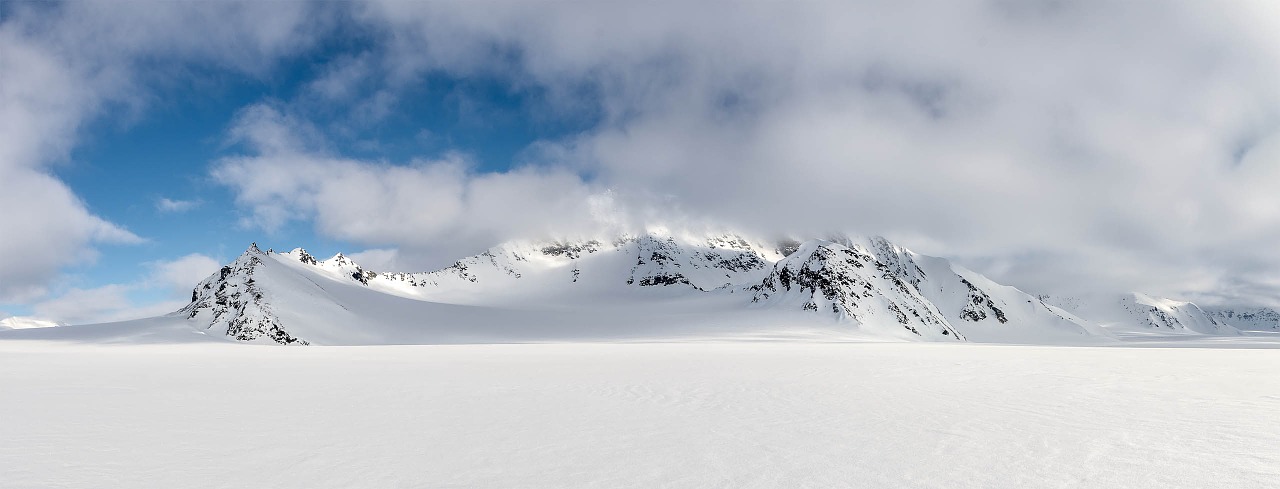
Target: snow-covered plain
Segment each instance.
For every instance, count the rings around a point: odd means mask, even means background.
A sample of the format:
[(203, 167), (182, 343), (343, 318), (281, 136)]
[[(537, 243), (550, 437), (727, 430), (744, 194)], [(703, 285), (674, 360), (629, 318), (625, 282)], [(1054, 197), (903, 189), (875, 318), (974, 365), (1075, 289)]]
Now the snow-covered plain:
[(0, 488), (491, 487), (922, 487), (1268, 488), (1280, 486), (1280, 350), (1280, 338), (1253, 335), (1209, 338), (1150, 336), (1116, 346), (1069, 347), (879, 342), (795, 341), (491, 344), (296, 348), (222, 343), (116, 344), (11, 339), (0, 341)]

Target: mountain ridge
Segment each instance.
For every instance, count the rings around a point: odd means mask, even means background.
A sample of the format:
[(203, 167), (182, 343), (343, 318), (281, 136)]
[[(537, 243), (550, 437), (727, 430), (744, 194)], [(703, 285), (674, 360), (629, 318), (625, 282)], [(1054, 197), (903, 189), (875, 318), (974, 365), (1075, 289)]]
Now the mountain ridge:
[[(1034, 342), (1042, 338), (1108, 338), (1109, 333), (1077, 318), (1057, 312), (1025, 292), (999, 284), (941, 258), (920, 255), (880, 237), (860, 238), (846, 236), (789, 243), (770, 243), (733, 234), (689, 236), (654, 232), (603, 239), (512, 241), (431, 272), (378, 272), (367, 270), (341, 253), (322, 261), (300, 247), (286, 253), (264, 253), (251, 246), (247, 263), (261, 267), (264, 257), (288, 266), (281, 269), (323, 278), (422, 303), (511, 309), (527, 312), (593, 310), (634, 302), (652, 310), (702, 302), (713, 303), (721, 309), (700, 312), (710, 318), (721, 312), (784, 311), (796, 322), (814, 322), (898, 340)], [(221, 272), (203, 281), (193, 293), (193, 302), (184, 309), (188, 318), (209, 331), (251, 341), (264, 339), (287, 344), (308, 342), (305, 324), (273, 314), (272, 295), (250, 277), (230, 277)], [(242, 256), (230, 270), (253, 276)], [(428, 328), (432, 318), (418, 318)]]
[(653, 230), (644, 233), (564, 239), (508, 241), (430, 272), (383, 272), (367, 269), (341, 252), (323, 261), (301, 247), (280, 253), (251, 244), (243, 254), (194, 286), (190, 303), (170, 315), (139, 322), (234, 341), (291, 345), (317, 345), (589, 340), (709, 339), (747, 337), (799, 337), (858, 338), (895, 341), (984, 342), (1046, 344), (1111, 342), (1121, 335), (1158, 333), (1181, 335), (1240, 335), (1235, 324), (1249, 323), (1252, 329), (1280, 328), (1280, 315), (1270, 311), (1205, 310), (1194, 304), (1133, 293), (1084, 297), (1032, 295), (941, 258), (917, 253), (881, 237), (827, 236), (822, 239), (768, 241), (731, 233), (681, 234)]

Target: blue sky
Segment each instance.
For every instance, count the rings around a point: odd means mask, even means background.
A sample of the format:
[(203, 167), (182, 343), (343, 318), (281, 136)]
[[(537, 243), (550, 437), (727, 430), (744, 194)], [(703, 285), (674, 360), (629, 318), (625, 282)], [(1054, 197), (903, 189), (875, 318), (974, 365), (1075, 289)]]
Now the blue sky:
[[(397, 89), (395, 102), (374, 118), (355, 115), (345, 99), (322, 105), (309, 98), (312, 85), (337, 65), (370, 56), (379, 49), (368, 28), (351, 25), (327, 29), (318, 40), (290, 55), (271, 60), (249, 73), (226, 70), (197, 61), (139, 62), (146, 94), (141, 107), (128, 106), (137, 101), (107, 107), (83, 121), (69, 154), (49, 171), (68, 186), (92, 213), (137, 235), (141, 242), (97, 246), (95, 260), (62, 268), (62, 276), (50, 282), (50, 295), (109, 284), (145, 282), (150, 265), (196, 254), (227, 262), (253, 242), (284, 249), (304, 245), (320, 256), (359, 250), (361, 246), (317, 232), (307, 222), (292, 222), (267, 230), (244, 224), (233, 190), (212, 180), (209, 170), (218, 159), (246, 150), (227, 134), (239, 111), (256, 104), (266, 104), (304, 115), (319, 131), (326, 153), (396, 165), (418, 158), (437, 158), (447, 153), (464, 153), (473, 172), (501, 172), (510, 169), (527, 146), (541, 139), (561, 139), (590, 126), (596, 116), (589, 109), (554, 113), (541, 109), (543, 95), (537, 86), (522, 86), (498, 72), (459, 76), (443, 71), (427, 71)], [(142, 286), (129, 289), (128, 298), (138, 305), (159, 302), (174, 294), (163, 287)], [(8, 21), (20, 14), (57, 16), (56, 6), (5, 4)], [(0, 303), (0, 311), (20, 315), (33, 313), (29, 303)], [(354, 90), (377, 89), (376, 81), (366, 80), (347, 88)]]
[(1280, 8), (1263, 0), (1211, 7), (1199, 2), (899, 2), (871, 1), (791, 5), (510, 3), (475, 5), (458, 2), (0, 2), (0, 311), (0, 315), (32, 315), (76, 323), (153, 314), (180, 306), (189, 286), (255, 241), (267, 247), (305, 246), (318, 255), (355, 252), (375, 268), (427, 269), (508, 239), (636, 230), (649, 225), (729, 228), (763, 236), (813, 236), (831, 232), (885, 235), (920, 251), (952, 258), (1002, 281), (1036, 292), (1137, 291), (1214, 303), (1272, 304), (1280, 294), (1280, 110)]
[[(220, 74), (199, 84), (181, 84), (158, 93), (145, 112), (130, 120), (114, 120), (107, 114), (91, 123), (67, 164), (54, 172), (99, 215), (149, 240), (145, 245), (103, 247), (100, 263), (71, 270), (92, 282), (118, 277), (145, 262), (195, 252), (217, 257), (233, 257), (255, 239), (265, 246), (307, 246), (323, 256), (354, 249), (352, 244), (315, 233), (307, 223), (292, 223), (268, 233), (241, 225), (231, 190), (211, 181), (208, 168), (221, 157), (245, 150), (225, 135), (239, 109), (258, 103), (286, 106), (297, 101), (329, 60), (358, 55), (363, 47), (337, 42), (308, 51), (297, 59), (281, 62), (259, 77)], [(434, 158), (448, 152), (466, 152), (479, 172), (505, 171), (527, 146), (540, 139), (564, 137), (589, 124), (589, 114), (557, 119), (531, 113), (539, 95), (536, 90), (520, 89), (497, 77), (458, 78), (443, 74), (430, 74), (400, 94), (401, 99), (382, 119), (365, 124), (347, 124), (340, 109), (305, 109), (323, 131), (328, 150), (343, 156), (400, 164), (415, 158)], [(160, 208), (161, 198), (183, 203), (172, 211)], [(326, 131), (326, 123), (342, 127)]]

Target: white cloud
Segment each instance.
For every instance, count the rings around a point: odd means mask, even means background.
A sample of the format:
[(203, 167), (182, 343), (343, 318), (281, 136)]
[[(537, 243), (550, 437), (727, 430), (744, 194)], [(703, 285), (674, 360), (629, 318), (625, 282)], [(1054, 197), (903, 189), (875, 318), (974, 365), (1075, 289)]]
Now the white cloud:
[[(603, 113), (599, 125), (570, 140), (540, 142), (530, 154), (539, 169), (483, 174), (470, 172), (463, 156), (401, 166), (347, 159), (304, 148), (324, 147), (321, 131), (268, 105), (251, 106), (231, 130), (252, 145), (249, 154), (220, 161), (213, 175), (233, 188), (254, 222), (268, 229), (291, 220), (313, 221), (323, 234), (359, 243), (400, 247), (401, 258), (447, 242), (480, 249), (490, 237), (596, 225), (621, 218), (707, 220), (760, 232), (812, 235), (833, 231), (888, 235), (927, 253), (950, 255), (1001, 280), (1037, 290), (1113, 288), (1216, 300), (1258, 296), (1269, 287), (1257, 270), (1278, 270), (1280, 254), (1267, 244), (1280, 238), (1280, 180), (1268, 144), (1280, 131), (1280, 14), (1273, 2), (1236, 2), (1228, 6), (1198, 2), (869, 2), (753, 3), (724, 9), (712, 4), (500, 4), (374, 2), (358, 6), (356, 18), (385, 32), (387, 44), (331, 68), (314, 86), (326, 95), (350, 94), (354, 85), (386, 94), (431, 72), (505, 77), (513, 87), (539, 87), (550, 113), (572, 116), (590, 104)], [(614, 217), (593, 216), (587, 203), (609, 189)]]
[[(32, 304), (34, 317), (66, 324), (85, 324), (118, 321), (161, 315), (172, 312), (189, 303), (191, 289), (199, 282), (217, 271), (221, 266), (221, 261), (201, 254), (190, 254), (176, 259), (147, 263), (148, 275), (136, 282), (111, 284), (88, 288), (70, 288), (53, 297)], [(138, 295), (150, 296), (146, 299), (136, 299)]]
[(202, 254), (194, 253), (173, 260), (148, 263), (151, 272), (146, 282), (147, 286), (166, 288), (181, 292), (189, 292), (196, 284), (219, 270), (222, 265), (221, 261)]
[(180, 200), (170, 199), (166, 197), (161, 197), (156, 202), (156, 211), (163, 213), (182, 213), (190, 210), (198, 206), (201, 202), (194, 200)]
[(81, 107), (91, 103), (71, 72), (56, 62), (57, 57), (47, 49), (24, 38), (11, 23), (0, 23), (0, 210), (0, 249), (0, 301), (20, 301), (43, 295), (47, 281), (63, 266), (91, 261), (96, 254), (88, 245), (95, 242), (135, 243), (140, 239), (119, 227), (91, 214), (65, 184), (48, 174), (41, 168), (44, 160), (65, 151)]
[(245, 109), (231, 132), (254, 150), (254, 154), (223, 159), (212, 169), (214, 179), (235, 189), (238, 203), (251, 211), (247, 222), (271, 231), (292, 220), (312, 220), (320, 232), (346, 241), (371, 245), (393, 244), (420, 249), (431, 248), (442, 253), (472, 253), (481, 242), (480, 250), (505, 238), (595, 226), (590, 201), (595, 193), (574, 173), (563, 169), (529, 167), (498, 173), (475, 173), (464, 155), (450, 155), (441, 160), (413, 162), (404, 166), (346, 159), (308, 151), (304, 142), (315, 129), (269, 106), (259, 105)]
[[(1280, 169), (1280, 90), (1280, 6), (1267, 0), (1212, 3), (1193, 1), (885, 1), (739, 4), (728, 10), (714, 3), (554, 3), (380, 2), (352, 5), (285, 3), (70, 3), (48, 8), (12, 7), (0, 31), (0, 208), (35, 209), (28, 213), (0, 213), (0, 229), (23, 240), (0, 237), (0, 298), (36, 297), (60, 267), (92, 258), (94, 243), (137, 241), (125, 230), (93, 215), (47, 168), (69, 154), (82, 124), (109, 108), (125, 117), (146, 107), (150, 84), (176, 83), (167, 67), (192, 63), (260, 75), (276, 60), (305, 48), (340, 18), (372, 31), (370, 49), (324, 68), (306, 92), (319, 103), (348, 100), (351, 121), (382, 120), (393, 109), (401, 91), (431, 73), (498, 76), (515, 90), (537, 88), (540, 118), (600, 114), (599, 124), (571, 139), (539, 142), (528, 166), (497, 173), (476, 172), (462, 153), (403, 165), (348, 159), (330, 150), (323, 130), (275, 105), (247, 107), (230, 131), (249, 151), (217, 162), (212, 175), (233, 190), (250, 223), (270, 229), (291, 221), (313, 222), (322, 234), (364, 245), (400, 249), (397, 258), (468, 253), (506, 237), (583, 229), (638, 218), (709, 220), (763, 233), (843, 231), (886, 234), (926, 253), (951, 255), (1004, 281), (1036, 289), (1084, 287), (1137, 289), (1159, 294), (1228, 301), (1266, 297), (1279, 287), (1270, 279), (1280, 267)], [(608, 200), (606, 216), (591, 204)]]
[(49, 169), (68, 160), (85, 124), (107, 112), (120, 124), (126, 124), (149, 103), (153, 86), (180, 82), (190, 65), (202, 65), (260, 75), (278, 58), (309, 44), (312, 29), (324, 29), (324, 24), (309, 18), (312, 6), (297, 3), (274, 4), (223, 2), (129, 4), (85, 1), (53, 4), (5, 3), (0, 21), (0, 210), (0, 274), (0, 301), (28, 301), (42, 296), (63, 267), (93, 261), (98, 244), (137, 243), (142, 239), (96, 215)]
[(113, 284), (90, 289), (73, 288), (54, 298), (42, 301), (33, 305), (33, 310), (36, 316), (74, 324), (95, 323), (114, 320), (119, 312), (128, 308), (129, 300), (127, 295), (130, 289), (129, 285)]
[[(387, 79), (404, 79), (435, 69), (463, 76), (480, 72), (509, 76), (515, 86), (535, 85), (547, 91), (554, 107), (573, 110), (572, 94), (593, 93), (605, 117), (600, 125), (573, 140), (543, 142), (544, 151), (592, 176), (591, 186), (613, 188), (622, 203), (662, 203), (692, 214), (765, 232), (784, 230), (810, 235), (830, 230), (885, 234), (926, 252), (954, 256), (1007, 282), (1043, 290), (1086, 288), (1136, 289), (1183, 297), (1229, 300), (1270, 290), (1258, 270), (1280, 270), (1280, 255), (1271, 244), (1280, 238), (1280, 188), (1275, 157), (1266, 149), (1280, 125), (1280, 8), (1273, 2), (995, 2), (868, 2), (752, 3), (725, 9), (713, 4), (427, 4), (376, 2), (363, 11), (363, 19), (391, 31)], [(493, 204), (521, 208), (524, 201), (510, 198)], [(301, 213), (325, 219), (326, 209), (310, 208)]]
[(141, 239), (117, 226), (90, 214), (66, 186), (54, 178), (39, 172), (23, 168), (5, 168), (0, 166), (0, 209), (7, 209), (0, 213), (0, 301), (21, 301), (40, 296), (45, 292), (45, 285), (63, 266), (94, 261), (96, 253), (87, 243), (137, 243)]
[(412, 269), (401, 264), (399, 256), (399, 250), (395, 249), (369, 249), (358, 252), (348, 254), (349, 258), (362, 266), (365, 270), (382, 271), (403, 271)]

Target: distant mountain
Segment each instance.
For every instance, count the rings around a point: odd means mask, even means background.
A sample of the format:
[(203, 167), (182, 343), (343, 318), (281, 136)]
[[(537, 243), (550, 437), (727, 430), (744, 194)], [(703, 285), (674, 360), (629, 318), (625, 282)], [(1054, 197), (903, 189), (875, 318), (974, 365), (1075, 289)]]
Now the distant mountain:
[(1042, 301), (1079, 317), (1085, 318), (1111, 329), (1138, 332), (1144, 331), (1165, 333), (1190, 334), (1239, 335), (1239, 330), (1202, 309), (1194, 303), (1154, 297), (1138, 293), (1112, 295), (1097, 295), (1085, 297), (1039, 296)]
[(1233, 327), (1239, 330), (1254, 331), (1280, 331), (1280, 313), (1274, 309), (1262, 307), (1258, 308), (1237, 308), (1215, 307), (1206, 309), (1215, 320)]

